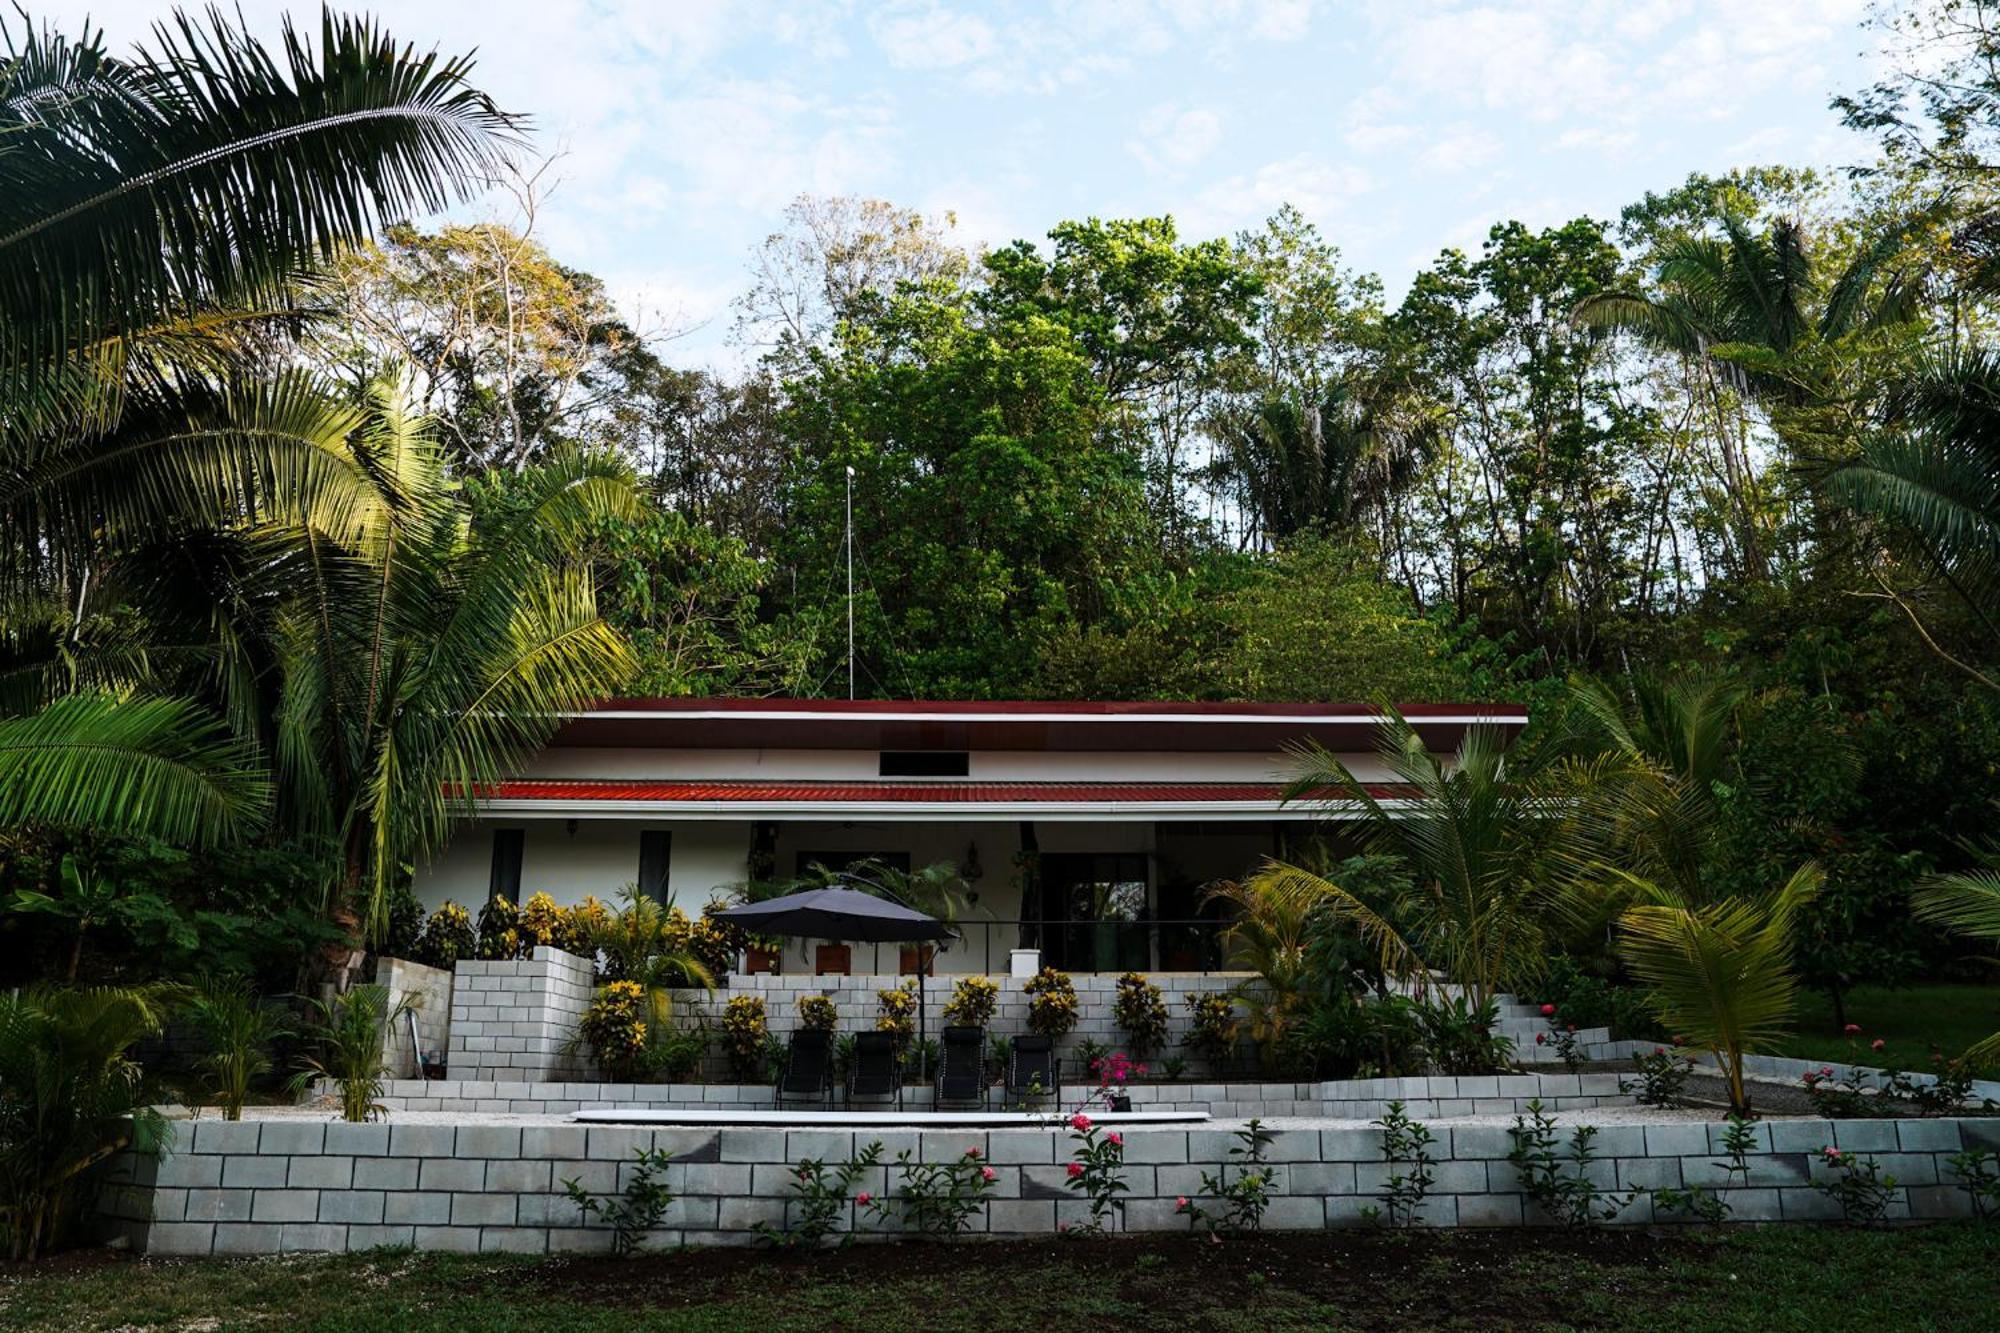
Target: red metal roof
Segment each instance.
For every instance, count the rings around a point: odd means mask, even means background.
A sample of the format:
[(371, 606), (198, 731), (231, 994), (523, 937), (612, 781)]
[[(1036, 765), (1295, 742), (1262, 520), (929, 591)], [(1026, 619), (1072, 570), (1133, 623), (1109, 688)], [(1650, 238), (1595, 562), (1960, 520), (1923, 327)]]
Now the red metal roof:
[[(820, 803), (1018, 803), (1023, 804), (1275, 802), (1282, 797), (1282, 785), (1266, 783), (1231, 783), (807, 781), (776, 782), (545, 779), (505, 781), (485, 790), (483, 800)], [(1402, 784), (1370, 784), (1369, 793), (1383, 799), (1411, 794)]]

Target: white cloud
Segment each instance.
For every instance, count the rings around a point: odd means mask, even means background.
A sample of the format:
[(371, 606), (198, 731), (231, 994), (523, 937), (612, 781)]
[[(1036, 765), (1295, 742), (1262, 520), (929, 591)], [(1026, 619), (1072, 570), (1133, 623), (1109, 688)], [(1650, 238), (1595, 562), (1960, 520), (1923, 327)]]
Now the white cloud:
[(1500, 157), (1505, 147), (1498, 136), (1488, 131), (1460, 127), (1428, 144), (1415, 160), (1417, 168), (1423, 171), (1448, 174), (1462, 174), (1487, 165)]
[(1359, 166), (1321, 161), (1306, 154), (1265, 164), (1251, 172), (1221, 180), (1201, 191), (1179, 214), (1183, 233), (1190, 236), (1221, 235), (1254, 225), (1271, 215), (1281, 205), (1291, 203), (1309, 217), (1322, 222), (1353, 217), (1353, 201), (1375, 189), (1375, 180)]
[(1204, 109), (1179, 110), (1172, 107), (1161, 107), (1154, 110), (1147, 118), (1143, 134), (1129, 144), (1130, 150), (1150, 172), (1176, 173), (1185, 171), (1206, 159), (1222, 138), (1222, 120), (1215, 111)]
[(1622, 152), (1631, 148), (1638, 140), (1637, 132), (1626, 130), (1613, 130), (1589, 126), (1566, 129), (1555, 140), (1553, 146), (1559, 149), (1573, 151)]
[(918, 11), (892, 11), (886, 16), (878, 16), (872, 26), (876, 40), (893, 65), (916, 69), (950, 69), (984, 58), (995, 49), (996, 35), (992, 26), (976, 14), (952, 12), (935, 4)]

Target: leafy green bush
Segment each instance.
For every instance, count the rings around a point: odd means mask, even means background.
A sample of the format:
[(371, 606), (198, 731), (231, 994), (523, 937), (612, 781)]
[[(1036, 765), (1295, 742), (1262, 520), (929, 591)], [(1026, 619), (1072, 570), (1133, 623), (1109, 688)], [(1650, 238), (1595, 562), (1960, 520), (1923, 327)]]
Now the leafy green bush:
[(159, 1032), (171, 991), (155, 987), (90, 989), (32, 988), (14, 995), (0, 995), (0, 1235), (12, 1260), (34, 1259), (53, 1246), (76, 1213), (91, 1167), (130, 1145), (156, 1142), (161, 1120), (148, 1106), (141, 1069), (127, 1056), (135, 1042)]
[(1023, 987), (1029, 998), (1028, 1025), (1033, 1033), (1059, 1039), (1075, 1027), (1079, 1016), (1078, 1001), (1072, 980), (1067, 973), (1045, 966)]
[(239, 1120), (251, 1084), (273, 1067), (272, 1044), (293, 1030), (283, 1010), (260, 1002), (241, 978), (211, 976), (198, 980), (184, 1012), (207, 1051), (200, 1065), (227, 1120)]
[(1114, 1019), (1126, 1037), (1129, 1054), (1142, 1061), (1164, 1046), (1168, 1035), (1168, 1010), (1162, 989), (1137, 972), (1128, 972), (1118, 979), (1113, 1010)]
[(832, 1032), (838, 1027), (838, 1010), (835, 1001), (825, 994), (800, 995), (796, 1005), (800, 1028), (810, 1030)]
[(955, 985), (952, 997), (944, 1006), (943, 1014), (947, 1022), (958, 1025), (984, 1028), (990, 1026), (999, 996), (999, 986), (982, 976), (972, 975), (960, 979)]
[(1188, 1004), (1192, 1014), (1192, 1023), (1181, 1043), (1219, 1067), (1233, 1055), (1238, 1039), (1239, 1027), (1233, 998), (1226, 992), (1200, 992), (1188, 996)]
[(387, 1067), (383, 1056), (388, 1027), (410, 1009), (407, 1003), (394, 1002), (388, 989), (379, 985), (360, 985), (327, 999), (307, 1001), (315, 1017), (307, 1033), (317, 1050), (300, 1058), (300, 1069), (293, 1082), (295, 1088), (304, 1089), (317, 1079), (329, 1079), (338, 1085), (343, 1120), (360, 1123), (387, 1113), (379, 1103)]
[(473, 958), (478, 950), (478, 937), (469, 912), (461, 905), (448, 901), (431, 915), (424, 928), (417, 954), (417, 960), (431, 966), (450, 970), (459, 960)]
[(723, 1043), (735, 1075), (745, 1082), (760, 1082), (766, 1076), (768, 1027), (764, 1001), (760, 995), (739, 995), (731, 998), (725, 1006), (722, 1021)]

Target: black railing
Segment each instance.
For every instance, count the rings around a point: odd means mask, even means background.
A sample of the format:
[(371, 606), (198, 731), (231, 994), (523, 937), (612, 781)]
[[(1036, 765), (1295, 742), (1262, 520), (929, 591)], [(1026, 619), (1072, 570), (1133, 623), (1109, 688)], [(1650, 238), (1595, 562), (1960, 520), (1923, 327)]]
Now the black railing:
[[(974, 917), (955, 922), (959, 938), (943, 946), (933, 971), (1005, 973), (1013, 949), (1039, 948), (1045, 965), (1071, 972), (1169, 972), (1208, 973), (1226, 970), (1226, 952), (1219, 937), (1229, 922), (1197, 918), (1150, 918), (1128, 921), (991, 919)], [(851, 945), (850, 972), (881, 975), (914, 971), (916, 954), (913, 946), (862, 943)]]

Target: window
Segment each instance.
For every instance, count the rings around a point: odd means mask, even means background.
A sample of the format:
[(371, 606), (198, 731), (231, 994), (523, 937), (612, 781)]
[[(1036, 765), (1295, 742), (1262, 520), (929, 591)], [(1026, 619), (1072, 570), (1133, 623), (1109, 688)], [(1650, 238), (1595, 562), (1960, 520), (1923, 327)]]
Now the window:
[(671, 855), (671, 833), (666, 831), (642, 831), (640, 835), (639, 867), (637, 884), (640, 894), (664, 905), (669, 898), (669, 874)]
[(1149, 967), (1148, 859), (1143, 853), (1044, 853), (1040, 861), (1045, 956), (1053, 967), (1078, 970), (1114, 971)]
[(879, 760), (879, 775), (887, 777), (964, 777), (969, 775), (969, 754), (963, 751), (882, 751)]
[(518, 905), (522, 870), (525, 830), (517, 828), (504, 828), (493, 830), (492, 856), (489, 880), (489, 901), (503, 896)]

